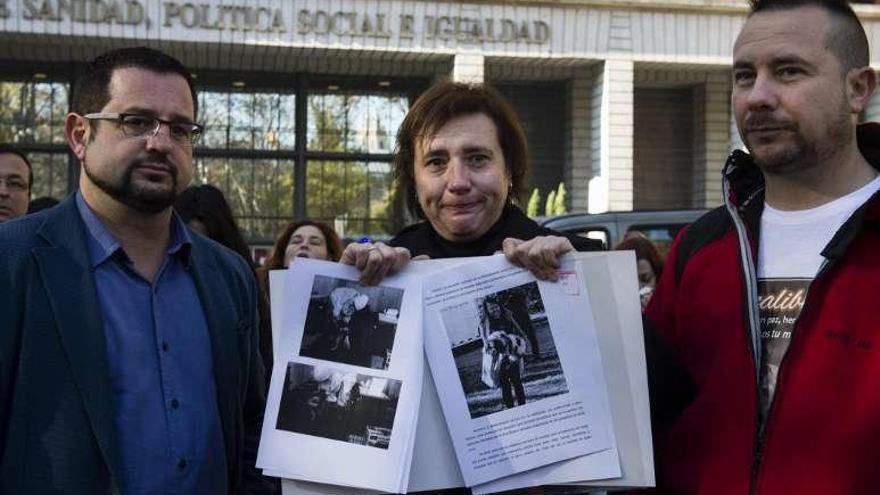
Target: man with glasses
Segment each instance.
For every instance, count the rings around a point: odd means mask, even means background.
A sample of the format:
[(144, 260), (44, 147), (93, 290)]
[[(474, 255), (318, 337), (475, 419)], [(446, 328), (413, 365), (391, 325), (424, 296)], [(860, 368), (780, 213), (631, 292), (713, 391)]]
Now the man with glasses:
[(33, 175), (31, 166), (25, 155), (16, 149), (6, 145), (0, 144), (0, 223), (25, 215), (27, 211), (31, 187), (33, 182)]
[(274, 486), (261, 478), (254, 466), (264, 407), (264, 372), (259, 354), (255, 283), (247, 264), (235, 254), (189, 231), (171, 208), (175, 198), (189, 183), (193, 174), (193, 145), (203, 129), (197, 122), (197, 101), (190, 74), (177, 60), (149, 48), (131, 48), (112, 51), (96, 58), (75, 85), (64, 130), (72, 152), (81, 164), (79, 191), (50, 212), (0, 226), (0, 349), (0, 493), (127, 494), (178, 493), (195, 494), (272, 493)]

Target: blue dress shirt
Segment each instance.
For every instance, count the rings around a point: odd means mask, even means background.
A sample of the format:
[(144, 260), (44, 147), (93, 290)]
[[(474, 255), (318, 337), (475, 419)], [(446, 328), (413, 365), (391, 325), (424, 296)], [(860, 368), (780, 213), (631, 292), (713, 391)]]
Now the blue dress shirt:
[(114, 417), (122, 467), (118, 481), (121, 492), (127, 495), (154, 494), (227, 494), (227, 472), (223, 437), (217, 405), (211, 345), (206, 319), (193, 279), (188, 270), (191, 241), (184, 223), (174, 213), (171, 224), (171, 236), (165, 259), (152, 283), (138, 274), (121, 246), (77, 192), (76, 204), (89, 234), (89, 253), (102, 316), (114, 403)]

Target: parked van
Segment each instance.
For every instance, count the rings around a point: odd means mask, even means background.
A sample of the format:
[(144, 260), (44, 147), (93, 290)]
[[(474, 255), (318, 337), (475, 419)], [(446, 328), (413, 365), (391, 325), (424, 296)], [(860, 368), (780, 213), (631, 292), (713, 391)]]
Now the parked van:
[(574, 234), (603, 241), (609, 250), (622, 241), (627, 232), (638, 231), (646, 235), (658, 248), (665, 257), (670, 244), (681, 229), (709, 211), (708, 209), (695, 209), (693, 210), (667, 210), (645, 211), (610, 212), (598, 214), (577, 213), (541, 218), (537, 221), (544, 226), (562, 232)]

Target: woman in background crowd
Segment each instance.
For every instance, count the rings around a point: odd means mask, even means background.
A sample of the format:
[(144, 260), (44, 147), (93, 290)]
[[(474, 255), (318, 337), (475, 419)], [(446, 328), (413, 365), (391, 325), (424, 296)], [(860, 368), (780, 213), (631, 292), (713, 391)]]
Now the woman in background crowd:
[(615, 247), (615, 250), (631, 250), (635, 251), (637, 262), (637, 271), (639, 282), (639, 289), (642, 311), (646, 308), (662, 272), (663, 266), (663, 260), (658, 250), (650, 240), (643, 235), (628, 235), (628, 237)]
[(276, 240), (273, 250), (264, 266), (269, 270), (288, 268), (293, 257), (305, 257), (323, 260), (338, 261), (343, 250), (341, 240), (334, 230), (326, 224), (308, 219), (302, 219), (288, 224)]
[(174, 207), (181, 219), (193, 230), (202, 234), (236, 252), (244, 258), (251, 267), (255, 266), (248, 246), (241, 234), (228, 203), (222, 191), (211, 185), (190, 186), (177, 198)]

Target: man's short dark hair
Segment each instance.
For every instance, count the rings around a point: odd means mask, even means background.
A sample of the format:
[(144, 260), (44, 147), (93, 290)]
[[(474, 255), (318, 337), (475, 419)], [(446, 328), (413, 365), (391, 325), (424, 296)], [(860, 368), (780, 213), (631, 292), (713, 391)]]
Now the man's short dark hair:
[(830, 15), (833, 22), (827, 40), (829, 47), (835, 54), (840, 62), (844, 72), (868, 66), (870, 62), (869, 46), (866, 34), (861, 22), (848, 2), (844, 0), (750, 0), (751, 15), (764, 11), (787, 10), (803, 7), (816, 7), (826, 10)]
[(81, 115), (100, 112), (110, 99), (109, 88), (110, 81), (115, 70), (126, 68), (139, 68), (162, 74), (177, 74), (185, 79), (189, 87), (193, 103), (194, 119), (198, 113), (198, 102), (194, 83), (190, 72), (175, 58), (157, 50), (145, 47), (132, 47), (113, 50), (98, 56), (89, 62), (86, 72), (77, 78), (73, 86), (73, 91), (70, 103), (70, 110)]
[(16, 156), (22, 159), (26, 165), (28, 169), (29, 173), (28, 182), (28, 190), (30, 191), (33, 186), (33, 170), (32, 166), (25, 153), (18, 149), (12, 146), (5, 144), (0, 143), (0, 155), (5, 154), (11, 154)]
[(468, 84), (445, 81), (434, 85), (418, 98), (406, 116), (397, 133), (397, 147), (393, 161), (393, 172), (396, 183), (397, 193), (404, 198), (409, 211), (420, 218), (424, 218), (415, 189), (414, 168), (416, 146), (433, 135), (449, 121), (458, 117), (476, 114), (485, 114), (494, 122), (510, 182), (509, 200), (521, 200), (529, 167), (526, 139), (515, 112), (505, 98), (490, 86), (483, 84)]

